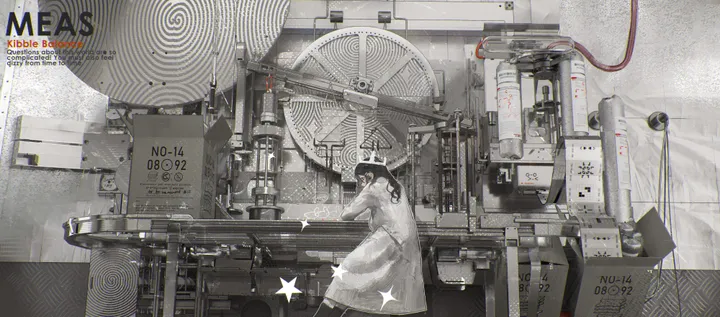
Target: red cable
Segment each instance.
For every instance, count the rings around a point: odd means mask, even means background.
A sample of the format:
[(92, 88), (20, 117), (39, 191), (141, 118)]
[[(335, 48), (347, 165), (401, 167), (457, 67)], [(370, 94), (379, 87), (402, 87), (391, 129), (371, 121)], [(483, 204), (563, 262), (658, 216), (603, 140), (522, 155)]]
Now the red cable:
[(266, 91), (270, 91), (272, 88), (272, 84), (271, 79), (272, 81), (272, 76), (267, 76), (265, 80), (266, 86)]
[[(606, 72), (614, 72), (622, 70), (630, 63), (634, 50), (637, 29), (638, 7), (638, 0), (631, 0), (631, 20), (625, 54), (623, 61), (616, 65), (607, 65), (597, 60), (589, 51), (585, 46), (578, 42), (574, 42), (574, 48), (580, 52), (587, 59), (590, 64), (599, 69)], [(549, 45), (548, 48), (552, 48), (563, 45), (571, 46), (567, 41), (559, 41)], [(483, 41), (481, 41), (476, 48), (476, 58), (483, 58), (479, 56), (479, 50)]]
[(484, 37), (477, 45), (475, 50), (475, 54), (476, 58), (480, 59), (484, 59), (484, 56), (481, 56), (479, 52), (479, 51), (482, 47), (482, 43), (484, 39)]

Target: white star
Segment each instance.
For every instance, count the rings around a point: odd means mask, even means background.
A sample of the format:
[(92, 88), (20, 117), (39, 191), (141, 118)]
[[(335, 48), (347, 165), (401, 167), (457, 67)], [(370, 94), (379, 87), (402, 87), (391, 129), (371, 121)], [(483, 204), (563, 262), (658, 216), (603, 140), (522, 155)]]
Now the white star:
[(333, 273), (332, 277), (339, 277), (342, 281), (342, 276), (343, 274), (349, 272), (344, 269), (343, 269), (341, 265), (336, 266), (338, 267), (331, 266), (332, 270), (333, 268)]
[(391, 294), (393, 287), (392, 285), (390, 289), (386, 292), (383, 292), (379, 291), (383, 298), (383, 303), (380, 310), (382, 310), (382, 309), (387, 302), (392, 301), (396, 301), (396, 300)]
[(302, 293), (299, 289), (295, 288), (295, 284), (297, 279), (297, 277), (292, 280), (292, 281), (288, 282), (281, 278), (280, 279), (281, 282), (283, 286), (281, 289), (276, 292), (276, 294), (284, 294), (286, 297), (289, 303), (292, 296), (292, 294), (302, 294)]
[(275, 158), (274, 152), (271, 152), (268, 156), (268, 160)]
[(309, 222), (308, 224), (307, 219), (301, 221), (302, 227), (301, 232), (303, 231), (305, 227), (309, 226)]

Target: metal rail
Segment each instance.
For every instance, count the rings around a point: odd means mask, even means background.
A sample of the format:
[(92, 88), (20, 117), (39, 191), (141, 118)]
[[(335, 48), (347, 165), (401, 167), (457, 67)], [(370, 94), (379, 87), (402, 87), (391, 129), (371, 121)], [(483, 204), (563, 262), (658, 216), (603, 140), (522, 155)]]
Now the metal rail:
[[(292, 85), (306, 88), (312, 90), (331, 95), (339, 99), (345, 100), (346, 93), (349, 89), (349, 84), (344, 84), (331, 81), (326, 79), (279, 67), (255, 62), (247, 62), (247, 69), (254, 72), (273, 76), (276, 81), (283, 81)], [(352, 95), (363, 95), (368, 97), (367, 100), (377, 98), (377, 106), (400, 113), (417, 117), (436, 122), (443, 122), (447, 121), (449, 117), (447, 115), (439, 114), (427, 109), (435, 102), (428, 99), (417, 103), (393, 97), (375, 93), (369, 94), (362, 94), (354, 91)]]
[[(363, 221), (309, 221), (310, 226), (303, 229), (300, 220), (223, 220), (207, 219), (199, 220), (161, 215), (97, 215), (80, 218), (72, 218), (63, 224), (66, 242), (72, 245), (84, 248), (115, 246), (138, 247), (164, 247), (170, 241), (169, 237), (176, 237), (179, 242), (185, 244), (245, 244), (249, 246), (256, 243), (279, 248), (354, 248), (369, 231), (367, 223)], [(487, 246), (494, 246), (504, 240), (504, 229), (477, 229), (472, 232), (466, 229), (456, 229), (436, 228), (434, 222), (423, 222), (417, 224), (422, 243), (427, 244), (434, 240), (433, 245), (455, 245), (460, 241), (468, 245)], [(518, 231), (520, 237), (526, 239), (526, 243), (536, 243), (529, 241), (535, 238), (533, 225), (521, 225)]]

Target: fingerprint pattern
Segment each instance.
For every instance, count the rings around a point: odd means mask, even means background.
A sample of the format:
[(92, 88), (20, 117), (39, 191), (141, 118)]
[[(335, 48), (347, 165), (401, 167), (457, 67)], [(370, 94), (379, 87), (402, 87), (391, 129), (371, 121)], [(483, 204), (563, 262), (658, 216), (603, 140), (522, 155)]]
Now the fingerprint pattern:
[[(365, 45), (365, 77), (376, 82), (385, 77), (384, 84), (374, 86), (376, 92), (409, 100), (419, 101), (437, 94), (438, 87), (431, 67), (419, 50), (403, 38), (391, 32), (374, 28), (355, 27), (338, 30), (321, 37), (302, 52), (293, 65), (293, 69), (343, 83), (348, 82), (364, 72), (360, 69), (361, 45)], [(339, 134), (335, 139), (345, 140), (346, 145), (335, 157), (332, 169), (340, 174), (341, 170), (354, 168), (358, 158), (357, 147), (357, 116), (345, 109), (351, 108), (345, 104), (332, 100), (325, 100), (315, 97), (313, 103), (308, 101), (313, 92), (296, 87), (296, 92), (308, 96), (292, 98), (285, 111), (285, 117), (291, 134), (303, 152), (321, 166), (325, 166), (324, 150), (313, 145), (314, 129), (326, 125), (338, 125), (330, 129)], [(391, 170), (403, 165), (407, 161), (406, 141), (407, 129), (410, 123), (421, 125), (429, 124), (425, 120), (388, 110), (381, 109), (373, 111), (362, 111), (364, 123), (364, 138), (363, 147), (370, 147), (373, 141), (391, 149), (381, 149), (379, 154), (388, 158), (388, 166)], [(346, 117), (339, 125), (331, 118), (338, 117), (338, 111), (346, 113)], [(423, 145), (430, 138), (423, 137)], [(360, 40), (361, 36), (366, 37), (365, 41)], [(360, 153), (363, 157), (369, 153)]]
[[(54, 30), (62, 11), (77, 19), (82, 11), (91, 12), (95, 30), (92, 36), (73, 35), (69, 33), (50, 36), (50, 40), (65, 41), (82, 41), (87, 49), (106, 56), (112, 56), (114, 60), (85, 60), (80, 64), (67, 65), (69, 69), (88, 85), (114, 99), (131, 104), (151, 106), (163, 106), (184, 104), (203, 99), (209, 91), (215, 65), (218, 86), (218, 90), (226, 90), (234, 84), (236, 38), (245, 43), (251, 60), (261, 60), (271, 48), (281, 31), (289, 11), (289, 0), (181, 0), (143, 1), (121, 0), (112, 1), (100, 0), (39, 0), (40, 10), (53, 12), (53, 20), (50, 29)], [(61, 51), (61, 57), (70, 57)]]
[(120, 317), (127, 317), (134, 316), (137, 308), (140, 249), (131, 249), (109, 248), (107, 249), (93, 249), (91, 256), (86, 312), (86, 317), (103, 317), (107, 316)]

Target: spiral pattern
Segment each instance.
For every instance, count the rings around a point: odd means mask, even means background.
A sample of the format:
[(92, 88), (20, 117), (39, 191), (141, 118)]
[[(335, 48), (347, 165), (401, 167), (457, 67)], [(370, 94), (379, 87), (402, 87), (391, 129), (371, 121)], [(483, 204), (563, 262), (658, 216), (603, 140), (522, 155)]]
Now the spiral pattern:
[[(114, 99), (131, 104), (162, 107), (189, 103), (204, 99), (209, 90), (214, 68), (219, 91), (226, 90), (234, 84), (235, 70), (234, 66), (236, 38), (245, 43), (251, 60), (260, 60), (266, 55), (280, 34), (289, 10), (289, 0), (264, 1), (260, 0), (184, 0), (142, 1), (122, 0), (116, 1), (94, 0), (39, 0), (41, 10), (53, 12), (54, 19), (50, 29), (54, 30), (62, 11), (77, 19), (84, 10), (93, 14), (92, 23), (95, 29), (92, 36), (73, 35), (69, 33), (50, 36), (50, 40), (65, 41), (83, 41), (86, 49), (100, 53), (113, 59), (84, 60), (81, 64), (68, 65), (69, 69), (79, 78), (92, 87)], [(66, 58), (70, 55), (60, 52), (61, 57)]]
[[(293, 69), (350, 85), (349, 81), (356, 77), (363, 77), (374, 82), (374, 91), (382, 94), (415, 101), (434, 96), (439, 92), (433, 71), (424, 56), (409, 42), (396, 34), (376, 28), (347, 28), (332, 32), (320, 38), (303, 51), (293, 65)], [(332, 169), (339, 173), (343, 170), (354, 168), (359, 156), (363, 156), (368, 153), (358, 153), (357, 134), (357, 116), (345, 110), (345, 105), (335, 101), (307, 97), (315, 93), (296, 86), (296, 92), (305, 95), (292, 98), (284, 113), (292, 137), (306, 155), (322, 166), (326, 164), (323, 148), (315, 146), (313, 142), (318, 128), (328, 125), (337, 125), (335, 139), (345, 140), (345, 147), (337, 152)], [(392, 170), (404, 164), (407, 160), (406, 141), (407, 130), (410, 124), (427, 125), (427, 121), (403, 114), (383, 109), (373, 111), (364, 111), (364, 139), (360, 147), (370, 147), (373, 143), (380, 144), (380, 155), (388, 158), (388, 167)], [(344, 114), (345, 119), (339, 122), (333, 119), (339, 116), (338, 112)], [(422, 144), (428, 143), (429, 135), (422, 138)], [(362, 64), (362, 58), (366, 69), (360, 69)]]
[(137, 308), (137, 300), (140, 252), (132, 249), (94, 249), (91, 255), (90, 270), (90, 275), (87, 299), (86, 316), (91, 317), (102, 317), (106, 316), (123, 317), (134, 316)]

